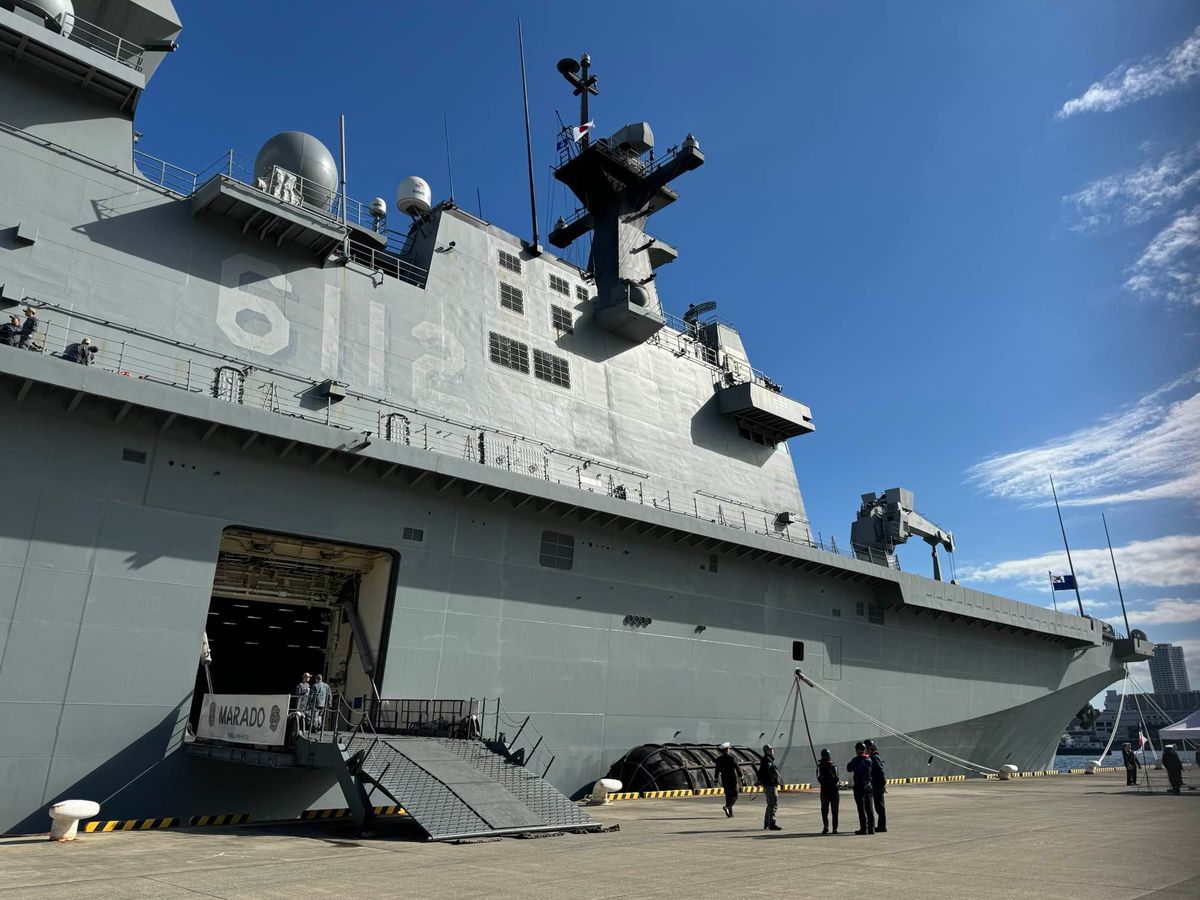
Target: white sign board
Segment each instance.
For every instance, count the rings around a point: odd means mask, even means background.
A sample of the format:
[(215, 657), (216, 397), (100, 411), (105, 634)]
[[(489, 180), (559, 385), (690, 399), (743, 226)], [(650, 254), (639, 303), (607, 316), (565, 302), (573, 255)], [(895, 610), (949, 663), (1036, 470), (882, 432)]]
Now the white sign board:
[(284, 745), (289, 695), (223, 695), (207, 694), (203, 697), (197, 737), (239, 743), (273, 745)]

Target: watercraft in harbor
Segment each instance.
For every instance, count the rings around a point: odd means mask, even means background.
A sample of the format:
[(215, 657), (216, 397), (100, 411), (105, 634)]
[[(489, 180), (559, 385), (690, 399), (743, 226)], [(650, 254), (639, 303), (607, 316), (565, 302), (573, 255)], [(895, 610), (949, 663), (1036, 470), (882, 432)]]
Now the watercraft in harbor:
[[(799, 668), (823, 690), (805, 696), (816, 740), (846, 759), (855, 740), (875, 736), (895, 776), (960, 773), (956, 764), (870, 726), (856, 709), (927, 745), (986, 766), (1045, 769), (1072, 714), (1148, 652), (1146, 641), (1118, 638), (1101, 623), (898, 569), (894, 548), (908, 538), (952, 550), (953, 536), (917, 513), (908, 490), (847, 496), (847, 517), (858, 507), (852, 542), (819, 542), (808, 521), (793, 459), (806, 441), (851, 439), (815, 432), (820, 415), (751, 365), (750, 336), (698, 306), (679, 318), (666, 311), (654, 277), (679, 251), (650, 231), (654, 213), (681, 198), (676, 184), (704, 191), (702, 142), (689, 133), (661, 145), (646, 122), (568, 143), (555, 176), (578, 197), (581, 209), (546, 236), (554, 249), (590, 238), (590, 263), (584, 268), (430, 193), (427, 182), (397, 171), (397, 203), (349, 198), (336, 157), (298, 123), (248, 157), (207, 147), (212, 166), (157, 159), (135, 142), (135, 109), (183, 28), (168, 0), (20, 0), (0, 4), (0, 299), (21, 321), (36, 320), (24, 348), (0, 346), (0, 455), (22, 478), (6, 485), (0, 539), (0, 832), (41, 829), (48, 804), (66, 796), (103, 800), (106, 818), (188, 817), (222, 812), (283, 819), (342, 803), (336, 774), (279, 754), (242, 765), (188, 751), (205, 695), (286, 695), (300, 671), (323, 671), (349, 710), (396, 710), (387, 700), (489, 699), (492, 734), (537, 733), (554, 753), (545, 778), (576, 797), (633, 746), (674, 741), (808, 747), (803, 724), (781, 716)], [(559, 67), (587, 87), (586, 60)]]

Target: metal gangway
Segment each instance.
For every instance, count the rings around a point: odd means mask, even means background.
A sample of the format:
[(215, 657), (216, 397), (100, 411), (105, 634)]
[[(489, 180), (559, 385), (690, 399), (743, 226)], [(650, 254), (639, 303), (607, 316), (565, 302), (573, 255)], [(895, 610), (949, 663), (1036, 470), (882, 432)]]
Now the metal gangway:
[[(488, 739), (480, 732), (480, 701), (374, 700), (353, 708), (336, 694), (328, 711), (298, 728), (294, 741), (296, 764), (331, 769), (336, 773), (352, 817), (362, 829), (372, 826), (379, 793), (404, 810), (432, 842), (540, 832), (596, 832), (602, 827), (545, 779), (546, 769), (528, 765), (538, 754), (499, 733)], [(499, 701), (493, 701), (495, 713), (500, 714)]]

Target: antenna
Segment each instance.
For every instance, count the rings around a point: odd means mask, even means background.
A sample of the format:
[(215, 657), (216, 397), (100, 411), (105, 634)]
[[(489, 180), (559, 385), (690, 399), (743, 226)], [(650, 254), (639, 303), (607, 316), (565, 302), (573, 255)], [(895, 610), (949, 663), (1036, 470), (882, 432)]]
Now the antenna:
[(1102, 512), (1102, 520), (1104, 527), (1107, 542), (1117, 587), (1126, 628), (1126, 636), (1129, 637), (1131, 633), (1118, 574), (1115, 559), (1109, 534), (1105, 515)]
[(532, 230), (532, 250), (535, 255), (541, 255), (541, 250), (537, 219), (534, 172), (532, 150), (529, 114), (527, 85), (523, 44), (523, 31), (520, 18), (518, 18), (518, 31), (525, 128), (527, 151), (527, 160)]
[(585, 129), (589, 122), (589, 96), (598, 95), (597, 76), (589, 74), (591, 61), (589, 55), (585, 52), (578, 61), (572, 58), (562, 58), (557, 64), (557, 69), (574, 89), (573, 93), (581, 98), (580, 128), (583, 132), (579, 142), (582, 148), (586, 148), (590, 141)]
[(447, 163), (450, 201), (453, 205), (454, 199), (454, 188), (449, 138), (448, 133), (448, 124), (447, 115), (444, 111), (443, 117), (444, 131), (444, 139)]
[(340, 216), (345, 236), (343, 251), (345, 256), (349, 257), (349, 234), (347, 220), (347, 210), (346, 189), (347, 185), (346, 170), (346, 155), (345, 118), (344, 114), (340, 114), (339, 119), (340, 149)]
[(476, 189), (477, 199), (477, 203), (478, 215), (481, 220), (484, 218), (482, 213), (481, 194), (478, 185)]
[(1084, 615), (1077, 577), (1076, 577), (1071, 556), (1056, 492), (1052, 476), (1051, 474), (1050, 482), (1064, 542), (1077, 600), (1080, 616)]
[(699, 304), (689, 304), (688, 308), (682, 317), (684, 321), (690, 324), (694, 324), (698, 321), (699, 317), (708, 313), (716, 309), (718, 305), (716, 301), (706, 301)]

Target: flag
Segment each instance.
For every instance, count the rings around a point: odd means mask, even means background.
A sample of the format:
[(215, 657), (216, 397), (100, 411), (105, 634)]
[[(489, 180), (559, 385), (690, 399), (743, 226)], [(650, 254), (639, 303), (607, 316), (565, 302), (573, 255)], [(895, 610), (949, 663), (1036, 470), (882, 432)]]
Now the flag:
[(1052, 576), (1052, 582), (1053, 590), (1074, 590), (1077, 586), (1075, 575), (1060, 575), (1058, 576)]
[(1142, 749), (1147, 742), (1146, 737), (1139, 730), (1138, 739), (1138, 748)]
[(594, 126), (594, 121), (590, 121), (580, 126), (571, 126), (571, 132), (572, 138), (574, 142), (578, 143), (583, 136), (587, 135)]

